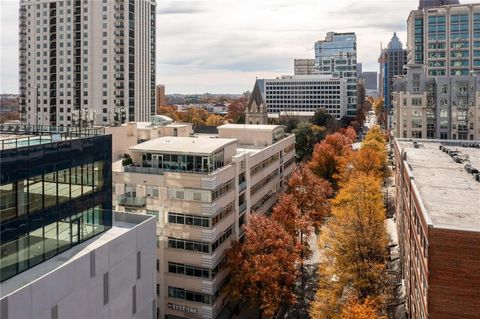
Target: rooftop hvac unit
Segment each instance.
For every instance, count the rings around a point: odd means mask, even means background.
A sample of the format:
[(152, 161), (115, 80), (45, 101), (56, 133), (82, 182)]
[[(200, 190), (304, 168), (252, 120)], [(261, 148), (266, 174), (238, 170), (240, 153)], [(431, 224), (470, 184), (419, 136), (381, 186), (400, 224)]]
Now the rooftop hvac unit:
[(476, 173), (478, 174), (475, 174), (473, 175), (475, 180), (478, 182), (480, 182), (480, 174)]

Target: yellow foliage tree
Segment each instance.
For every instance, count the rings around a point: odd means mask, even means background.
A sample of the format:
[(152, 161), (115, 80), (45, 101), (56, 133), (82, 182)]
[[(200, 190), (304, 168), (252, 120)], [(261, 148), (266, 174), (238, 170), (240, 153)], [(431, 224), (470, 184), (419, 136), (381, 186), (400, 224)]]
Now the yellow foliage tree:
[(212, 115), (209, 115), (206, 121), (206, 125), (211, 126), (219, 126), (223, 124), (223, 117), (219, 115), (214, 114), (210, 114)]
[[(331, 281), (335, 280), (339, 286), (338, 291), (343, 299), (353, 297), (361, 301), (368, 297), (380, 300), (384, 297), (387, 285), (385, 272), (386, 248), (388, 241), (388, 236), (384, 225), (385, 217), (381, 187), (381, 179), (363, 172), (357, 172), (350, 176), (348, 183), (343, 183), (336, 197), (332, 201), (332, 216), (324, 227), (321, 239), (322, 244), (325, 248), (326, 263), (325, 268), (332, 270), (328, 277)], [(317, 318), (332, 318), (325, 315), (333, 311), (338, 314), (339, 308), (339, 298), (330, 298), (334, 304), (326, 303), (324, 295), (328, 293), (329, 286), (320, 284), (317, 293), (317, 301), (313, 302), (312, 317)]]
[(339, 319), (386, 319), (386, 316), (379, 315), (378, 307), (373, 299), (367, 297), (363, 303), (361, 303), (357, 300), (353, 299), (348, 302), (343, 308), (341, 313)]

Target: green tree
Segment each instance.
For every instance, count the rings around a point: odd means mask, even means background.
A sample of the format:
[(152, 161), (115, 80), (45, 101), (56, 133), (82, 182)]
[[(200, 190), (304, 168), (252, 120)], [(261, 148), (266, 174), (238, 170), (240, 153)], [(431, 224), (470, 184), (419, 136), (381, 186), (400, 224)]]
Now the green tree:
[(292, 131), (295, 135), (296, 145), (296, 154), (298, 160), (308, 160), (312, 155), (313, 150), (315, 145), (324, 138), (325, 134), (325, 128), (306, 122), (302, 122), (297, 125), (297, 127)]

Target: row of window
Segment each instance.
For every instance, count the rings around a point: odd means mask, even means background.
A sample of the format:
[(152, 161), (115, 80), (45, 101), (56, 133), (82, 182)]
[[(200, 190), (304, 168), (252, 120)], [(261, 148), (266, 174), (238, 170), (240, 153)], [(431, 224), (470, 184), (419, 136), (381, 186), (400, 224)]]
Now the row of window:
[(182, 288), (172, 287), (168, 286), (168, 294), (170, 298), (172, 298), (195, 302), (211, 305), (214, 301), (214, 296), (207, 294), (194, 292), (186, 290)]
[(252, 196), (259, 191), (266, 185), (271, 181), (277, 176), (279, 175), (279, 169), (277, 168), (276, 170), (271, 173), (252, 187), (250, 191), (250, 195)]
[(212, 227), (222, 220), (224, 218), (234, 211), (234, 202), (232, 202), (219, 212), (213, 217), (209, 217), (170, 212), (168, 214), (168, 222), (171, 224), (179, 224), (191, 226), (203, 227), (207, 228)]
[(168, 239), (168, 247), (171, 248), (193, 251), (204, 253), (213, 253), (233, 232), (231, 225), (215, 242), (211, 244), (203, 242), (181, 239), (170, 237)]
[[(168, 269), (169, 273), (171, 273), (189, 276), (208, 279), (213, 279), (220, 271), (226, 267), (226, 259), (225, 257), (212, 269), (205, 268), (184, 264), (180, 263), (168, 262)], [(158, 259), (157, 262), (158, 264)]]
[(276, 153), (275, 154), (264, 160), (258, 164), (252, 167), (250, 171), (250, 175), (253, 176), (279, 159), (279, 155), (280, 154)]
[(234, 189), (235, 185), (235, 183), (234, 179), (231, 179), (231, 180), (223, 184), (216, 189), (212, 191), (212, 201), (214, 201), (227, 193)]

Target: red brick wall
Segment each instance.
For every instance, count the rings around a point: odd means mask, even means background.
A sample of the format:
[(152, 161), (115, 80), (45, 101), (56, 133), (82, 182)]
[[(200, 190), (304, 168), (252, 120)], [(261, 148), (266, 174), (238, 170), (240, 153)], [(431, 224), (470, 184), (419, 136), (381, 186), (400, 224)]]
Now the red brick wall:
[(430, 318), (440, 319), (447, 318), (466, 318), (476, 319), (480, 318), (480, 232), (468, 232), (429, 228), (429, 279), (428, 302), (429, 312)]

